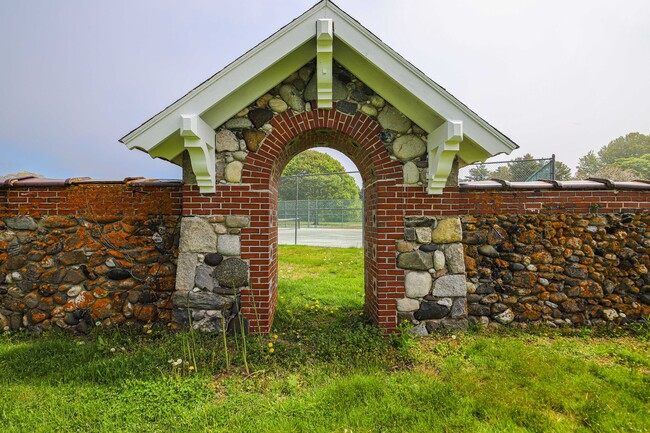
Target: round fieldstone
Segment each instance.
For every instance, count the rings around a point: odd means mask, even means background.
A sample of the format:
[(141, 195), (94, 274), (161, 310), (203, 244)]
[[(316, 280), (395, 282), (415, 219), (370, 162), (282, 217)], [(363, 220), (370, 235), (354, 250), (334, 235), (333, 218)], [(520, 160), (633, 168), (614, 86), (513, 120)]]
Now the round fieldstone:
[(433, 267), (432, 255), (417, 250), (399, 254), (397, 262), (397, 266), (403, 269), (420, 270), (425, 271)]
[(443, 252), (443, 251), (438, 250), (433, 253), (433, 266), (436, 271), (443, 269), (445, 266), (445, 256)]
[(286, 102), (279, 98), (273, 98), (268, 101), (268, 105), (271, 110), (276, 113), (280, 113), (285, 112), (288, 108), (288, 106)]
[(378, 120), (381, 126), (385, 129), (389, 129), (394, 131), (398, 133), (403, 133), (407, 132), (411, 125), (411, 121), (403, 115), (400, 111), (395, 108), (391, 106), (387, 106), (378, 114)]
[(364, 104), (360, 109), (360, 111), (368, 116), (372, 117), (376, 117), (378, 114), (378, 110), (373, 106), (368, 104)]
[(304, 111), (305, 107), (305, 103), (300, 93), (294, 86), (289, 84), (286, 84), (281, 86), (279, 90), (279, 94), (282, 99), (290, 107), (294, 110), (300, 112)]
[(420, 298), (426, 296), (430, 292), (432, 284), (432, 276), (427, 272), (420, 272), (414, 271), (406, 274), (405, 281), (405, 293), (408, 298)]
[(259, 128), (270, 120), (273, 116), (273, 112), (268, 109), (261, 108), (259, 109), (255, 109), (248, 112), (248, 117), (255, 127), (255, 128)]
[(419, 250), (426, 253), (430, 253), (436, 251), (438, 248), (438, 246), (433, 244), (424, 244), (419, 247)]
[(419, 170), (415, 163), (408, 161), (403, 167), (403, 180), (405, 184), (416, 184), (419, 180), (420, 175)]
[(226, 181), (232, 183), (241, 183), (242, 175), (243, 163), (240, 161), (233, 161), (226, 165), (224, 176)]
[(495, 316), (494, 317), (495, 320), (500, 323), (504, 325), (506, 325), (510, 323), (514, 320), (514, 313), (509, 309), (508, 309), (503, 312)]
[[(336, 101), (346, 99), (348, 95), (348, 90), (344, 83), (338, 78), (334, 77), (332, 83), (332, 99)], [(317, 78), (315, 74), (307, 84), (304, 91), (304, 99), (307, 101), (318, 100), (317, 87)]]
[(416, 311), (420, 307), (420, 303), (418, 300), (414, 299), (406, 298), (402, 298), (404, 299), (398, 299), (397, 302), (397, 310), (400, 312), (409, 312)]
[(267, 135), (262, 131), (249, 129), (243, 131), (243, 138), (245, 143), (248, 150), (254, 152), (258, 150), (260, 144), (264, 139)]
[(489, 245), (484, 245), (480, 247), (479, 246), (478, 251), (481, 255), (492, 258), (496, 258), (500, 256), (500, 254), (493, 246)]
[(227, 129), (221, 129), (217, 131), (215, 139), (215, 146), (217, 152), (231, 151), (239, 151), (239, 142), (237, 138), (233, 132)]
[(403, 135), (396, 138), (393, 144), (393, 152), (394, 156), (401, 160), (407, 161), (424, 155), (426, 151), (426, 143), (416, 135)]
[(369, 101), (371, 105), (379, 109), (383, 108), (385, 105), (385, 100), (381, 97), (377, 95), (372, 95), (369, 97)]
[(336, 110), (346, 114), (352, 114), (356, 113), (357, 109), (357, 104), (349, 101), (341, 100), (336, 103)]
[(247, 118), (243, 117), (236, 117), (229, 120), (228, 120), (224, 126), (229, 129), (244, 129), (251, 128), (253, 125), (251, 121)]
[(115, 268), (110, 270), (106, 274), (109, 279), (114, 280), (123, 280), (131, 277), (131, 273), (127, 270), (119, 268)]
[(215, 279), (220, 287), (235, 288), (246, 286), (248, 283), (248, 265), (242, 260), (238, 258), (229, 258), (222, 261), (221, 264), (216, 267), (213, 274)]
[(450, 309), (448, 306), (439, 304), (440, 303), (428, 301), (421, 303), (420, 307), (414, 314), (415, 318), (420, 321), (425, 320), (440, 319), (448, 315)]
[(217, 266), (222, 262), (224, 258), (222, 254), (218, 253), (210, 253), (205, 255), (204, 259), (204, 263), (210, 266)]

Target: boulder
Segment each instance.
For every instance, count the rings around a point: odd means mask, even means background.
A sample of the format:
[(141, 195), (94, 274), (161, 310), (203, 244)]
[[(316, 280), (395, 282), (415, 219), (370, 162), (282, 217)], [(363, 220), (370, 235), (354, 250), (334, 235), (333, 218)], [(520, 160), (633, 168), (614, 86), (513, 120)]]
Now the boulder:
[(393, 152), (394, 156), (401, 160), (406, 161), (419, 157), (425, 154), (426, 150), (426, 143), (416, 135), (403, 135), (398, 137), (397, 137), (393, 143)]
[[(385, 129), (393, 130), (398, 133), (406, 133), (411, 126), (411, 121), (398, 110), (391, 106), (385, 106), (378, 116), (378, 120), (381, 126)], [(371, 103), (373, 102), (371, 99)]]
[(432, 284), (432, 278), (429, 272), (423, 272), (413, 271), (406, 274), (405, 281), (405, 293), (408, 298), (421, 298), (429, 294)]

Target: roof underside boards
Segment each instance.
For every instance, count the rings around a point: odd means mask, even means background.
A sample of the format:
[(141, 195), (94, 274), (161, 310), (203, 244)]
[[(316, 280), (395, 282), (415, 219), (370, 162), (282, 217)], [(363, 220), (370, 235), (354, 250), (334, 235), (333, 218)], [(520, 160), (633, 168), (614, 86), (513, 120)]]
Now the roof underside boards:
[(500, 153), (509, 153), (518, 146), (486, 122), (441, 87), (435, 83), (348, 15), (330, 2), (322, 1), (276, 33), (120, 140), (130, 149), (137, 148), (147, 152), (152, 156), (177, 162), (184, 149), (179, 134), (181, 115), (199, 115), (212, 129), (220, 125), (316, 56), (316, 20), (323, 18), (333, 19), (334, 23), (334, 59), (356, 76), (428, 133), (432, 132), (447, 120), (462, 121), (464, 134), (458, 155), (466, 163), (481, 161)]

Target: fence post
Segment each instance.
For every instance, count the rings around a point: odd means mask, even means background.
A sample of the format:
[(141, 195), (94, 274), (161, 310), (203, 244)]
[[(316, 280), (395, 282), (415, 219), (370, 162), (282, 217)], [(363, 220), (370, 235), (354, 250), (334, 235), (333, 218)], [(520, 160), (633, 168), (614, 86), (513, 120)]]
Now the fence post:
[(551, 180), (556, 180), (556, 175), (555, 162), (556, 164), (555, 154), (552, 154), (551, 161), (551, 172), (550, 174)]
[(297, 245), (298, 237), (298, 227), (299, 213), (298, 208), (299, 186), (299, 177), (297, 174), (295, 177), (296, 181), (295, 182), (295, 209), (294, 232), (294, 244)]

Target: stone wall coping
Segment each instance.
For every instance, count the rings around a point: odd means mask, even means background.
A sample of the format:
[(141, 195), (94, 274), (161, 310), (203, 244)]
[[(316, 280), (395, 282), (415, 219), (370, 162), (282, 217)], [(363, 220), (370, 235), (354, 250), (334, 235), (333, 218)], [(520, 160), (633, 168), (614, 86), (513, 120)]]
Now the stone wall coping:
[(0, 178), (0, 189), (17, 188), (42, 187), (62, 187), (71, 185), (112, 184), (123, 184), (129, 186), (152, 187), (178, 187), (183, 185), (183, 181), (176, 179), (149, 179), (142, 177), (128, 177), (122, 180), (106, 180), (92, 179), (88, 177), (82, 177), (62, 179), (41, 178), (32, 176), (27, 177), (13, 178)]
[(633, 190), (650, 190), (650, 180), (638, 180), (622, 182), (603, 179), (591, 178), (587, 180), (563, 181), (544, 180), (528, 182), (512, 182), (498, 179), (494, 179), (485, 181), (465, 182), (459, 182), (459, 189), (474, 189), (478, 190), (497, 189), (514, 189), (535, 190), (544, 189), (567, 190), (595, 190), (610, 189)]

